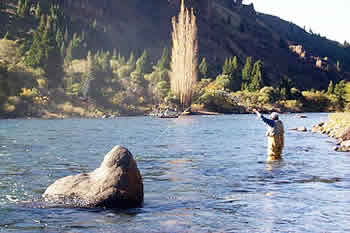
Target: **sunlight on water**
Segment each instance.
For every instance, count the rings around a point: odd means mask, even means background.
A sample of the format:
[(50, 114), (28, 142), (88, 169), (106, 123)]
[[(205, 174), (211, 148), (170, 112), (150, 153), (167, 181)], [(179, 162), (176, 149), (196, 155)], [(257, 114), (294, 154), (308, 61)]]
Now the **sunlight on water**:
[[(111, 119), (23, 120), (0, 120), (0, 127), (0, 223), (1, 231), (24, 232), (237, 232), (346, 232), (350, 217), (348, 204), (350, 200), (348, 193), (350, 186), (349, 178), (350, 162), (348, 153), (337, 153), (332, 151), (332, 140), (322, 135), (286, 130), (286, 146), (284, 152), (284, 160), (279, 163), (266, 164), (266, 142), (264, 125), (252, 115), (225, 115), (221, 116), (197, 116), (174, 119), (162, 119), (146, 117), (136, 117)], [(125, 146), (133, 153), (144, 179), (145, 201), (143, 208), (119, 210), (64, 208), (65, 205), (43, 202), (40, 197), (48, 185), (64, 176), (90, 171), (98, 167), (105, 155), (112, 147), (119, 144)], [(306, 114), (308, 118), (300, 119), (291, 114), (281, 116), (286, 129), (302, 126), (309, 127), (327, 118), (327, 114)]]

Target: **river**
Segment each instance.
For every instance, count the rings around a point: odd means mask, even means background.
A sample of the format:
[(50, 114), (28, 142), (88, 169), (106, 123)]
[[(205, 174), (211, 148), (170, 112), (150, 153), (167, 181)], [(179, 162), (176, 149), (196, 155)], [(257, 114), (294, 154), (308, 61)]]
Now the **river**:
[[(306, 114), (307, 118), (299, 118), (294, 114), (282, 114), (281, 118), (285, 125), (286, 133), (286, 142), (283, 161), (273, 165), (265, 163), (266, 151), (265, 125), (252, 115), (188, 116), (177, 119), (161, 119), (149, 117), (124, 117), (113, 119), (78, 119), (48, 120), (32, 119), (0, 120), (0, 232), (184, 232), (346, 232), (350, 230), (350, 158), (349, 153), (337, 153), (332, 150), (334, 140), (322, 135), (292, 131), (287, 129), (305, 125), (309, 129), (312, 125), (327, 120), (327, 114), (314, 113)], [(39, 199), (46, 187), (60, 177), (90, 171), (99, 166), (105, 154), (116, 145), (123, 145), (131, 151), (135, 158), (144, 180), (145, 201), (143, 207), (129, 210), (83, 209), (57, 208), (43, 205)]]

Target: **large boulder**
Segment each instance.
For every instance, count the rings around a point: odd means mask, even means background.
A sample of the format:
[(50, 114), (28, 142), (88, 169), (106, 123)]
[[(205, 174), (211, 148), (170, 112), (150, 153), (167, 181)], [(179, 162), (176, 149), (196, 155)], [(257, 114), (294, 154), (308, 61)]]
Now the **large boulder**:
[(143, 184), (141, 175), (136, 163), (132, 155), (127, 149), (120, 146), (116, 146), (106, 155), (100, 167), (89, 173), (84, 173), (72, 176), (63, 177), (59, 179), (47, 188), (43, 196), (46, 201), (55, 202), (62, 204), (67, 204), (74, 207), (95, 207), (118, 208), (130, 208), (142, 206), (144, 196), (143, 189)]

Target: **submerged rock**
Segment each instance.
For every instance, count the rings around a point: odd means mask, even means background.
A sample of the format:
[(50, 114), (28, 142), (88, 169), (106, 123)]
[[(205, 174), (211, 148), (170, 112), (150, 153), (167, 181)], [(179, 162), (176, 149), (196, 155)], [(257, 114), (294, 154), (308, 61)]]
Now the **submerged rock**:
[(305, 115), (301, 115), (297, 114), (296, 117), (301, 118), (307, 118), (307, 116)]
[(100, 167), (89, 173), (84, 173), (59, 179), (47, 188), (42, 197), (47, 201), (59, 203), (67, 203), (67, 205), (75, 207), (96, 207), (119, 208), (130, 208), (142, 206), (144, 195), (142, 178), (140, 172), (132, 155), (127, 149), (120, 146), (116, 146), (106, 155)]
[(299, 127), (290, 129), (291, 130), (302, 132), (307, 132), (307, 128), (303, 126)]
[(323, 130), (323, 128), (325, 124), (326, 123), (322, 122), (316, 125), (312, 126), (311, 131), (313, 133), (321, 133)]

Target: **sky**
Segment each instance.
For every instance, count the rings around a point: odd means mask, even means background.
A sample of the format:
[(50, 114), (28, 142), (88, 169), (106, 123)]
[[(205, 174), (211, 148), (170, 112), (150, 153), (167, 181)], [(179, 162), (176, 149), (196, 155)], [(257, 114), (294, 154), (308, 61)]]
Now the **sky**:
[(325, 0), (246, 0), (242, 3), (247, 4), (253, 3), (256, 11), (276, 16), (288, 21), (292, 22), (303, 28), (304, 26), (308, 32), (310, 27), (314, 33), (319, 33), (323, 36), (325, 36), (329, 39), (344, 43), (344, 41), (350, 42), (350, 0), (331, 0), (333, 1)]

